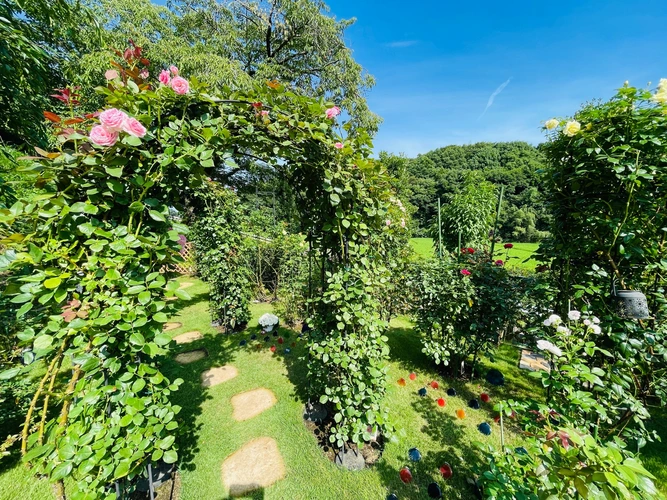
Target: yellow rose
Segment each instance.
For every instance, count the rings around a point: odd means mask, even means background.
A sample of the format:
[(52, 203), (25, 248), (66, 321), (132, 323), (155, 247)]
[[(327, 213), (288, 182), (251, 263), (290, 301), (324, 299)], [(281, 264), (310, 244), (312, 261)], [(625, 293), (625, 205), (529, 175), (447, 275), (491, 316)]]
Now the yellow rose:
[(559, 122), (560, 124), (559, 120), (553, 118), (549, 120), (548, 119), (545, 123), (545, 126), (547, 130), (552, 130), (559, 126)]
[(578, 121), (574, 120), (567, 122), (563, 130), (563, 133), (567, 136), (571, 137), (577, 134), (581, 129), (581, 125)]

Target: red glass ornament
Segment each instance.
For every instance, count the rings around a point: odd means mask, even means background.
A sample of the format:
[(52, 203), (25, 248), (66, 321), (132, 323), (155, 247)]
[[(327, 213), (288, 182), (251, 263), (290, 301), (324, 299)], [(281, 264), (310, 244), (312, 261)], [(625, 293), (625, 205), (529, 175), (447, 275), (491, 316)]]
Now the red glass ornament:
[(399, 386), (404, 387), (406, 384), (406, 382), (404, 378), (399, 378), (397, 382)]
[(441, 407), (444, 407), (446, 404), (446, 400), (445, 402), (444, 398), (440, 398), (437, 400), (437, 404)]
[(439, 387), (439, 385), (437, 381), (432, 381), (431, 384), (430, 384), (433, 389), (438, 389)]
[(416, 378), (416, 373), (412, 372), (409, 376), (410, 380), (414, 381)]
[(496, 415), (494, 418), (495, 423), (499, 423), (500, 421), (500, 415)]
[(490, 401), (490, 397), (488, 394), (484, 393), (483, 392), (480, 396), (481, 401), (485, 403), (487, 403)]
[(285, 343), (284, 342), (284, 339), (281, 337), (278, 338), (278, 343), (281, 344)]
[(271, 346), (270, 350), (275, 353), (276, 351), (276, 346), (274, 345), (272, 346)]
[(413, 478), (411, 472), (408, 467), (403, 467), (399, 472), (400, 479), (405, 483), (407, 484), (411, 482)]
[(452, 477), (453, 473), (452, 467), (447, 462), (440, 467), (440, 473), (444, 479), (449, 479)]

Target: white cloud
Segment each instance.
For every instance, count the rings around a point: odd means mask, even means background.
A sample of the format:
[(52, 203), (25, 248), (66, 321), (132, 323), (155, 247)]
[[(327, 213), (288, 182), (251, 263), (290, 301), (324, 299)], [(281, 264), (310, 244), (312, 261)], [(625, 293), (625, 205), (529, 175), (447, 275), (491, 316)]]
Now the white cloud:
[(397, 41), (391, 42), (386, 44), (386, 46), (393, 48), (404, 48), (409, 47), (415, 45), (420, 42), (417, 40), (405, 40), (403, 41)]
[(486, 112), (493, 104), (495, 97), (501, 93), (508, 84), (509, 84), (511, 79), (508, 79), (508, 80), (501, 84), (491, 95), (488, 100), (486, 107), (483, 112), (480, 116), (479, 118), (483, 117)]

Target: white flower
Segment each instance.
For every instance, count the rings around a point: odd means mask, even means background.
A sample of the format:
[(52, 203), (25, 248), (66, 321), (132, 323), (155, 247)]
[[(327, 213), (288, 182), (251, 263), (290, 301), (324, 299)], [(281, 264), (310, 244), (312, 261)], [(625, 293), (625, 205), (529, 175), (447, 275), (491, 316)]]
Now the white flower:
[(568, 328), (562, 325), (561, 325), (557, 327), (557, 332), (562, 334), (569, 335), (571, 332)]
[(589, 326), (591, 325), (591, 321), (589, 319), (585, 319), (583, 322), (583, 323), (585, 326)]
[(601, 332), (601, 328), (599, 325), (595, 324), (594, 324), (590, 326), (590, 330), (597, 335), (599, 335)]
[(652, 98), (652, 100), (658, 103), (663, 104), (667, 103), (667, 79), (663, 77), (660, 81), (658, 85), (658, 89), (656, 93)]
[(548, 320), (549, 324), (547, 325), (545, 321), (545, 326), (552, 326), (556, 327), (557, 325), (561, 323), (561, 319), (559, 315), (553, 314), (549, 316)]
[(600, 321), (597, 317), (593, 317), (593, 323), (598, 324), (600, 323)]
[(572, 120), (567, 122), (563, 130), (563, 134), (567, 136), (572, 137), (578, 133), (581, 129), (581, 125), (578, 121), (574, 120)]
[(568, 318), (572, 321), (577, 321), (580, 319), (581, 315), (582, 314), (578, 311), (576, 310), (572, 310), (568, 312)]
[(266, 313), (260, 317), (258, 321), (259, 325), (265, 328), (269, 328), (271, 329), (279, 323), (279, 318), (275, 315), (270, 313)]
[(556, 346), (552, 343), (546, 340), (538, 340), (537, 345), (538, 349), (549, 352), (557, 357), (563, 356), (561, 349)]
[(552, 130), (559, 126), (559, 122), (560, 124), (559, 120), (558, 120), (554, 118), (551, 119), (546, 121), (545, 124), (545, 128), (548, 130)]
[(551, 322), (548, 318), (543, 321), (543, 325), (549, 327), (547, 326), (551, 326)]

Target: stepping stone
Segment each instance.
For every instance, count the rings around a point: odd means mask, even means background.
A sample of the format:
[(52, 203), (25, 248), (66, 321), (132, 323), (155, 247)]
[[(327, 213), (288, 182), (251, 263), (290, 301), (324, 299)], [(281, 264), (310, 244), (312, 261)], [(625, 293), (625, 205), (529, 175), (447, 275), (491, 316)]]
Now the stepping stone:
[(212, 387), (232, 379), (238, 375), (237, 369), (234, 366), (228, 365), (220, 367), (215, 367), (205, 371), (201, 375), (202, 383), (203, 387)]
[(532, 351), (524, 349), (522, 350), (520, 362), (519, 367), (530, 371), (543, 371), (550, 372), (550, 366), (548, 361), (541, 354), (532, 352)]
[(198, 361), (207, 357), (208, 355), (207, 351), (203, 349), (199, 349), (197, 350), (189, 351), (181, 353), (175, 356), (175, 361), (181, 364), (187, 364), (192, 363)]
[(198, 331), (191, 331), (176, 336), (172, 339), (178, 344), (183, 344), (191, 342), (198, 340), (203, 339), (203, 335)]
[(163, 325), (163, 331), (170, 331), (179, 328), (183, 326), (182, 323), (178, 322), (168, 322)]
[(233, 454), (225, 459), (221, 467), (221, 476), (223, 484), (229, 491), (229, 496), (240, 496), (258, 489), (267, 487), (284, 478), (285, 474), (285, 466), (275, 440), (268, 437), (261, 437), (249, 442)]
[(237, 421), (244, 421), (254, 417), (274, 406), (277, 400), (272, 391), (264, 388), (260, 388), (238, 394), (232, 397), (231, 401), (233, 408), (233, 418)]
[(184, 282), (180, 284), (179, 289), (185, 289), (190, 287), (194, 285), (194, 283), (190, 282)]

